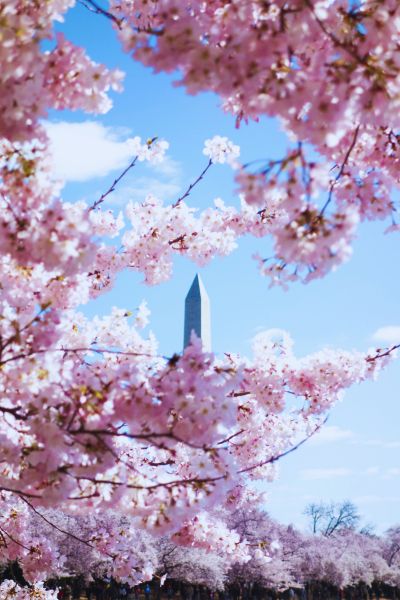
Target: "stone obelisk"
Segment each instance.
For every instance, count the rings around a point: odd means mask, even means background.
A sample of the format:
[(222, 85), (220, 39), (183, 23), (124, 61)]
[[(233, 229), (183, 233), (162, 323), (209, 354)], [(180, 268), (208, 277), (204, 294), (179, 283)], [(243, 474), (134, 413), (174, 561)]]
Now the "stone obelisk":
[(192, 331), (202, 340), (203, 349), (206, 351), (211, 351), (211, 329), (210, 306), (209, 298), (203, 283), (199, 275), (196, 275), (193, 281), (185, 300), (184, 342), (184, 349), (189, 345)]

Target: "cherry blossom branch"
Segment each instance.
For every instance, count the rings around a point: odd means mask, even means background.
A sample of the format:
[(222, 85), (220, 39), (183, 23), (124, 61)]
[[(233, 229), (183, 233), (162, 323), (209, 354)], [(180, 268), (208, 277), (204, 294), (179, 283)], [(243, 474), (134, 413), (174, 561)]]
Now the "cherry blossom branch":
[[(201, 487), (206, 484), (212, 484), (226, 478), (227, 474), (214, 477), (204, 478), (195, 478), (175, 480), (168, 482), (162, 482), (150, 485), (151, 486), (132, 484), (111, 480), (96, 480), (98, 479), (82, 476), (76, 476), (69, 474), (77, 480), (89, 481), (94, 484), (100, 484), (125, 486), (129, 489), (148, 490), (163, 488), (169, 489), (174, 486), (179, 487), (192, 486)], [(246, 473), (266, 465), (271, 464), (290, 454), (299, 448), (314, 435), (317, 433), (326, 422), (328, 418), (327, 416), (323, 421), (316, 426), (313, 431), (295, 445), (287, 450), (252, 466), (237, 471), (238, 474)]]
[[(197, 445), (189, 441), (183, 439), (175, 435), (173, 431), (161, 432), (152, 432), (144, 434), (134, 434), (126, 432), (118, 432), (105, 429), (91, 430), (82, 427), (77, 430), (68, 431), (72, 435), (88, 435), (99, 436), (103, 435), (113, 437), (120, 437), (128, 439), (132, 439), (145, 440), (156, 446), (153, 440), (156, 439), (169, 439), (187, 446), (196, 450), (200, 450), (206, 452), (212, 452), (213, 448), (205, 446)], [(162, 447), (166, 450), (169, 450), (169, 448)]]
[(218, 445), (221, 445), (230, 441), (234, 438), (240, 435), (245, 432), (244, 428), (239, 431), (234, 433), (228, 437), (218, 442)]
[(117, 185), (123, 178), (135, 165), (138, 159), (138, 154), (135, 157), (125, 170), (115, 179), (109, 189), (101, 195), (99, 199), (95, 201), (89, 209), (90, 212), (95, 209), (104, 201), (106, 197), (114, 191)]
[(299, 144), (298, 148), (292, 151), (287, 155), (281, 159), (272, 160), (268, 162), (268, 166), (261, 170), (262, 175), (268, 175), (274, 168), (279, 166), (276, 175), (278, 176), (285, 170), (288, 165), (296, 160), (296, 159), (301, 157), (302, 151), (301, 145)]
[(221, 480), (226, 479), (227, 475), (221, 475), (213, 477), (203, 478), (199, 478), (179, 479), (166, 482), (162, 482), (146, 486), (147, 485), (130, 484), (122, 481), (108, 480), (100, 480), (82, 475), (80, 476), (69, 475), (79, 481), (87, 481), (97, 485), (125, 486), (127, 489), (144, 490), (150, 491), (153, 490), (163, 488), (169, 489), (173, 487), (184, 487), (191, 486), (199, 488), (204, 486)]
[(15, 490), (15, 489), (0, 485), (0, 491), (8, 492), (16, 495), (20, 497), (25, 497), (34, 499), (38, 499), (38, 500), (42, 498), (40, 495), (27, 492), (23, 492), (19, 490)]
[(0, 412), (10, 414), (17, 419), (22, 420), (27, 420), (27, 417), (28, 419), (30, 413), (24, 414), (17, 412), (19, 411), (21, 407), (16, 407), (12, 408), (8, 407), (0, 406)]
[(306, 5), (310, 10), (316, 22), (320, 28), (323, 33), (332, 41), (334, 45), (340, 47), (357, 61), (360, 65), (365, 65), (365, 59), (359, 56), (356, 51), (351, 48), (346, 44), (339, 39), (336, 35), (329, 30), (315, 12), (314, 7), (311, 0), (306, 0)]
[(400, 343), (399, 343), (383, 351), (378, 350), (377, 354), (373, 356), (367, 357), (366, 360), (368, 362), (373, 362), (378, 359), (381, 358), (389, 356), (392, 352), (400, 348)]
[(0, 530), (0, 538), (4, 547), (7, 548), (8, 544), (7, 546), (7, 542), (6, 539), (4, 535)]
[(99, 14), (105, 17), (115, 23), (119, 29), (121, 29), (121, 25), (124, 20), (117, 17), (112, 13), (103, 8), (94, 0), (78, 0), (81, 5), (82, 5), (90, 11), (96, 14)]
[(32, 550), (32, 548), (28, 547), (21, 542), (15, 538), (10, 534), (1, 526), (0, 527), (0, 531), (6, 536), (14, 543), (21, 547), (29, 552), (33, 551)]
[(184, 193), (172, 206), (175, 208), (185, 199), (189, 196), (194, 187), (203, 179), (205, 175), (212, 165), (213, 163), (212, 159), (210, 159), (208, 163), (196, 180), (189, 185), (187, 189)]
[[(122, 28), (122, 24), (126, 19), (123, 17), (119, 18), (115, 15), (109, 11), (100, 6), (95, 0), (78, 0), (78, 2), (88, 10), (93, 13), (101, 15), (105, 17), (109, 20), (115, 23), (120, 31)], [(150, 35), (162, 35), (163, 31), (161, 30), (155, 30), (151, 28), (148, 27), (144, 28), (134, 28), (135, 32), (146, 33)]]
[(358, 136), (360, 128), (360, 125), (358, 125), (355, 130), (353, 138), (351, 143), (347, 151), (338, 173), (336, 177), (330, 186), (328, 197), (325, 203), (320, 212), (319, 216), (322, 217), (326, 209), (330, 203), (332, 199), (334, 187), (341, 177), (347, 164), (351, 154), (355, 146)]
[(27, 323), (21, 327), (19, 327), (18, 323), (13, 324), (15, 332), (11, 337), (4, 342), (1, 337), (0, 350), (0, 357), (1, 357), (5, 349), (13, 343), (18, 341), (20, 337), (20, 334), (30, 328), (33, 324), (37, 323), (44, 312), (49, 308), (50, 304), (46, 304), (41, 307), (39, 312)]
[(168, 361), (168, 357), (155, 355), (147, 353), (143, 353), (115, 350), (102, 348), (82, 347), (77, 348), (54, 348), (33, 350), (27, 353), (22, 353), (0, 361), (0, 367), (8, 363), (16, 360), (27, 359), (37, 354), (41, 354), (57, 352), (70, 353), (76, 353), (80, 352), (101, 354), (112, 354), (124, 356), (156, 358), (163, 358)]
[[(82, 538), (60, 527), (49, 519), (35, 508), (32, 503), (25, 498), (21, 496), (21, 500), (27, 504), (31, 510), (45, 522), (52, 527), (58, 531), (80, 542), (93, 549), (95, 548), (89, 541)], [(107, 555), (112, 558), (112, 555)]]
[(316, 426), (313, 431), (304, 438), (294, 446), (283, 452), (257, 464), (243, 469), (237, 472), (240, 473), (245, 473), (259, 468), (268, 464), (272, 464), (277, 461), (295, 451), (299, 448), (314, 435), (316, 434), (327, 421), (329, 417), (326, 417), (323, 421)]

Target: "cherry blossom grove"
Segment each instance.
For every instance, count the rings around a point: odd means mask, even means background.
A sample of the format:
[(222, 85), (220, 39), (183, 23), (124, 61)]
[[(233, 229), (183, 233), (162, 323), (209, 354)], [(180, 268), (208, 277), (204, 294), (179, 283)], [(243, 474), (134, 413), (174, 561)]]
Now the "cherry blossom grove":
[[(25, 537), (39, 542), (40, 537), (49, 539), (59, 550), (58, 560), (43, 562), (41, 577), (52, 580), (52, 586), (62, 583), (60, 577), (69, 575), (80, 579), (82, 585), (90, 587), (93, 579), (104, 583), (115, 574), (122, 585), (134, 586), (145, 576), (153, 579), (153, 585), (170, 585), (171, 580), (203, 585), (210, 589), (228, 590), (236, 585), (256, 585), (277, 590), (284, 590), (292, 586), (301, 587), (319, 584), (341, 589), (351, 586), (367, 585), (376, 589), (382, 586), (398, 588), (400, 580), (400, 565), (398, 553), (399, 526), (392, 527), (381, 537), (346, 525), (329, 535), (302, 533), (294, 527), (280, 524), (250, 504), (245, 504), (231, 512), (219, 512), (220, 524), (225, 523), (236, 530), (240, 540), (246, 540), (250, 561), (239, 560), (236, 554), (229, 554), (223, 544), (213, 549), (182, 546), (168, 536), (153, 536), (137, 528), (135, 520), (109, 511), (97, 516), (69, 516), (57, 510), (45, 511), (41, 517), (31, 511), (27, 516)], [(118, 536), (118, 560), (125, 563), (125, 569), (121, 571), (121, 564), (117, 566), (109, 551)], [(0, 590), (10, 592), (17, 586), (10, 581), (5, 581)], [(36, 583), (33, 588), (38, 596), (43, 590), (42, 584)], [(25, 558), (24, 573), (29, 577), (29, 562)], [(72, 535), (62, 534), (67, 528)], [(218, 533), (223, 534), (222, 525)]]
[[(251, 360), (228, 352), (221, 358), (205, 352), (196, 336), (181, 355), (160, 356), (155, 336), (143, 332), (149, 317), (145, 303), (133, 315), (123, 308), (113, 308), (108, 316), (89, 319), (80, 307), (110, 290), (117, 273), (128, 268), (141, 272), (147, 284), (156, 284), (172, 276), (172, 255), (185, 255), (201, 265), (232, 251), (242, 235), (274, 236), (278, 261), (271, 268), (260, 258), (262, 269), (278, 280), (294, 279), (307, 269), (307, 278), (324, 274), (348, 256), (358, 219), (384, 217), (394, 209), (389, 197), (397, 166), (397, 115), (394, 40), (399, 23), (395, 3), (387, 2), (370, 9), (362, 6), (349, 12), (336, 2), (210, 2), (192, 2), (189, 12), (184, 2), (118, 2), (102, 13), (115, 25), (128, 52), (159, 69), (181, 68), (188, 90), (214, 89), (240, 118), (279, 113), (296, 139), (314, 144), (326, 163), (310, 163), (300, 142), (277, 165), (269, 164), (263, 173), (254, 173), (239, 165), (240, 149), (220, 135), (206, 141), (203, 152), (208, 163), (192, 186), (172, 205), (149, 195), (140, 203), (127, 202), (125, 214), (115, 214), (106, 207), (117, 181), (93, 204), (63, 202), (49, 168), (49, 143), (41, 120), (50, 110), (75, 109), (98, 113), (110, 109), (109, 90), (121, 88), (122, 74), (94, 63), (84, 51), (53, 31), (53, 24), (75, 3), (71, 0), (0, 1), (0, 154), (0, 264), (1, 278), (0, 301), (0, 506), (0, 545), (3, 560), (19, 560), (27, 580), (35, 583), (44, 576), (44, 565), (58, 565), (59, 549), (47, 537), (27, 538), (26, 520), (32, 512), (41, 519), (43, 510), (60, 508), (67, 514), (100, 514), (110, 510), (135, 518), (138, 525), (158, 534), (169, 534), (176, 543), (203, 548), (224, 543), (225, 552), (247, 561), (247, 543), (209, 512), (218, 503), (229, 511), (252, 496), (252, 480), (273, 478), (276, 461), (312, 435), (320, 427), (327, 411), (350, 385), (375, 377), (395, 353), (395, 347), (358, 353), (328, 350), (303, 358), (295, 357), (289, 335), (258, 334)], [(234, 169), (242, 197), (240, 210), (218, 202), (198, 214), (186, 201), (192, 189), (208, 170), (226, 162)], [(79, 542), (114, 559), (114, 576), (151, 577), (151, 568), (129, 553), (118, 535), (103, 536), (95, 524), (93, 533)], [(132, 170), (144, 161), (161, 161), (169, 146), (165, 140), (132, 141)], [(237, 85), (225, 58), (242, 56), (234, 42), (253, 49), (233, 71), (243, 74)], [(324, 110), (315, 103), (323, 98), (317, 86), (329, 73)], [(273, 65), (264, 50), (273, 31), (275, 54)], [(240, 29), (250, 39), (231, 36), (238, 19), (249, 25)], [(328, 198), (321, 209), (310, 201), (328, 190)], [(332, 181), (327, 162), (339, 165)], [(329, 133), (321, 124), (332, 113)], [(289, 27), (293, 14), (303, 27)], [(281, 262), (299, 267), (287, 273)], [(342, 53), (354, 59), (344, 67)], [(308, 50), (316, 45), (322, 49), (319, 55)], [(290, 47), (284, 42), (291, 29)], [(61, 534), (72, 535), (63, 525)]]

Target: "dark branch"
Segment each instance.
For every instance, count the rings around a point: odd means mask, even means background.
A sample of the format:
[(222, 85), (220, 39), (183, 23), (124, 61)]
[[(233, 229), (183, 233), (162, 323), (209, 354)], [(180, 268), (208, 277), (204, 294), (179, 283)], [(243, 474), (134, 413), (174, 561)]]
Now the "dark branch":
[(210, 159), (207, 165), (195, 181), (191, 183), (187, 189), (184, 193), (173, 205), (174, 208), (178, 206), (183, 200), (189, 196), (192, 190), (203, 178), (213, 163), (211, 159)]
[(128, 171), (134, 167), (138, 159), (138, 156), (135, 157), (125, 170), (115, 179), (109, 189), (101, 195), (99, 199), (95, 201), (93, 205), (89, 208), (89, 212), (95, 209), (104, 201), (107, 196), (115, 190), (116, 186), (121, 180), (128, 172)]
[(334, 189), (336, 184), (342, 176), (351, 154), (355, 146), (358, 136), (360, 125), (358, 125), (355, 130), (352, 142), (347, 151), (341, 166), (337, 175), (333, 182), (331, 183), (327, 200), (321, 210), (319, 216), (322, 217), (327, 207), (330, 203), (332, 199)]
[(117, 17), (112, 13), (103, 8), (94, 0), (78, 0), (80, 4), (93, 13), (102, 15), (116, 24), (118, 28), (120, 28), (123, 20)]

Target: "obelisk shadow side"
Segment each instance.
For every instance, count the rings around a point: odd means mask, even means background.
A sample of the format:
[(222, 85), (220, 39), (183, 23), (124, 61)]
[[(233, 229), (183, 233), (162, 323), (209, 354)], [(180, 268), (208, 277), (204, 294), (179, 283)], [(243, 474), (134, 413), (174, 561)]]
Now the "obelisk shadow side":
[(185, 300), (184, 344), (185, 349), (189, 344), (192, 331), (202, 340), (203, 347), (205, 351), (211, 351), (211, 327), (210, 304), (209, 298), (202, 281), (198, 274), (193, 281)]

